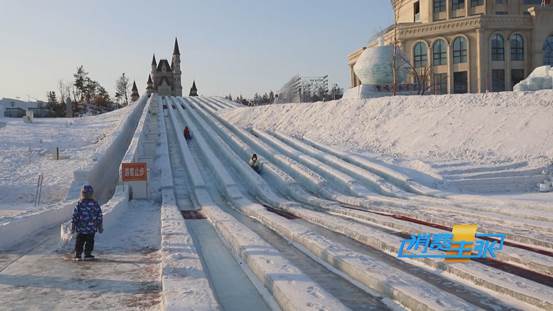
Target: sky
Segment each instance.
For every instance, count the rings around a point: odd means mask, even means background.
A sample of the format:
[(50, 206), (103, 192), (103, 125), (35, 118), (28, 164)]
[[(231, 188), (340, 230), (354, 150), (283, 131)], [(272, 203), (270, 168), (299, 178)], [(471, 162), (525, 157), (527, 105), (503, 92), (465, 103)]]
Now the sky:
[(276, 91), (294, 75), (329, 75), (329, 81), (344, 87), (350, 86), (346, 55), (367, 43), (374, 34), (391, 24), (393, 19), (389, 0), (212, 0), (190, 1), (97, 0), (91, 1), (59, 0), (52, 1), (36, 0), (0, 0), (0, 97), (45, 100), (47, 91), (57, 90), (58, 80), (70, 81), (78, 65), (83, 65), (86, 71), (113, 95), (117, 78), (123, 73), (136, 82), (140, 93), (144, 91), (153, 52), (158, 60), (164, 58), (171, 59), (174, 37), (178, 38), (180, 47), (183, 93), (187, 93), (194, 79), (200, 95), (221, 96), (229, 94), (250, 97), (256, 92)]

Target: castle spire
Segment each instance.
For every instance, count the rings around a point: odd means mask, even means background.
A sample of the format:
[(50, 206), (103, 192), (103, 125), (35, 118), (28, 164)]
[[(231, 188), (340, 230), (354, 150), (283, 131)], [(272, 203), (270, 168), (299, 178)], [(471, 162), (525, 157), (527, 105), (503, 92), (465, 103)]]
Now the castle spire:
[(155, 54), (153, 54), (152, 62), (151, 65), (153, 66), (157, 66), (156, 57), (155, 59)]
[(190, 90), (189, 95), (190, 96), (198, 96), (197, 89), (195, 82), (195, 81), (194, 79), (193, 84)]
[(180, 54), (177, 38), (175, 38), (174, 48), (173, 55), (180, 55)]

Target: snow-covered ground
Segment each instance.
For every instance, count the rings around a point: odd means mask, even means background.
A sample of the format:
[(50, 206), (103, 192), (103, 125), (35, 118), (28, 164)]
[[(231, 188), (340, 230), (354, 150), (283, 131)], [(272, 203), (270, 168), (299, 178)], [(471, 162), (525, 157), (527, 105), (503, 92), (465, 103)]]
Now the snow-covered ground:
[[(476, 94), (430, 96), (402, 96), (360, 100), (347, 99), (328, 102), (275, 105), (221, 111), (221, 117), (241, 127), (277, 131), (300, 138), (305, 137), (341, 150), (358, 153), (372, 159), (384, 161), (384, 165), (392, 166), (417, 179), (429, 184), (441, 184), (444, 188), (454, 191), (459, 189), (469, 192), (501, 192), (503, 184), (504, 191), (525, 192), (536, 189), (536, 183), (543, 181), (542, 170), (552, 164), (553, 158), (553, 90), (544, 90), (536, 92), (512, 92)], [(491, 181), (497, 186), (486, 190)]]
[[(479, 195), (444, 192), (437, 185), (452, 188), (518, 184), (545, 166), (553, 144), (544, 136), (530, 135), (541, 129), (551, 134), (541, 115), (551, 116), (551, 103), (545, 99), (541, 104), (530, 103), (553, 93), (515, 93), (519, 101), (508, 101), (506, 94), (495, 94), (383, 99), (246, 108), (219, 98), (154, 96), (144, 102), (144, 114), (135, 115), (138, 125), (126, 127), (130, 141), (111, 153), (105, 145), (114, 138), (106, 136), (105, 143), (93, 144), (77, 140), (73, 149), (85, 154), (89, 148), (99, 161), (78, 159), (87, 165), (117, 158), (125, 147), (124, 161), (148, 162), (151, 200), (129, 201), (129, 185), (118, 184), (114, 195), (104, 206), (106, 224), (105, 233), (97, 236), (98, 262), (78, 263), (63, 260), (70, 255), (71, 244), (59, 247), (59, 227), (46, 228), (26, 239), (20, 234), (20, 244), (0, 252), (0, 302), (9, 309), (258, 310), (505, 310), (550, 310), (553, 306), (553, 207), (550, 193), (538, 193)], [(411, 233), (444, 233), (458, 223), (477, 223), (479, 232), (506, 234), (508, 244), (494, 261), (474, 261), (464, 264), (448, 264), (438, 260), (396, 258), (401, 241)], [(528, 123), (518, 131), (526, 149), (518, 151), (511, 139), (515, 111)], [(108, 132), (116, 118), (82, 119), (99, 131)], [(261, 155), (263, 171), (258, 174), (246, 164), (253, 151)], [(469, 119), (478, 117), (482, 128), (473, 132), (472, 140), (458, 132), (477, 122)], [(439, 132), (432, 136), (418, 130), (432, 122)], [(187, 142), (181, 134), (185, 125), (192, 130), (192, 140)], [(17, 231), (30, 229), (13, 221)], [(48, 214), (35, 211), (34, 219)], [(486, 142), (496, 135), (498, 144)], [(66, 213), (53, 220), (69, 218)], [(498, 127), (494, 135), (485, 132)], [(447, 97), (459, 107), (443, 100)], [(403, 130), (408, 139), (399, 136)]]
[(0, 253), (0, 303), (11, 310), (106, 310), (110, 309), (125, 310), (154, 310), (159, 309), (161, 285), (159, 280), (160, 214), (159, 206), (146, 201), (129, 204), (114, 224), (106, 228), (104, 235), (97, 234), (94, 253), (99, 259), (94, 262), (73, 262), (70, 249), (59, 249), (59, 229), (55, 228), (44, 233), (29, 245), (23, 245), (10, 251)]
[[(109, 138), (134, 107), (130, 106), (116, 111), (93, 117), (75, 118), (59, 118), (55, 119), (47, 118), (34, 119), (33, 123), (25, 123), (20, 119), (3, 118), (7, 125), (0, 130), (0, 216), (14, 216), (22, 211), (34, 208), (35, 193), (39, 174), (44, 174), (43, 187), (41, 199), (41, 205), (45, 205), (58, 202), (64, 199), (73, 179), (73, 171), (88, 167), (102, 155), (111, 142)], [(55, 160), (57, 147), (60, 151), (60, 160)]]

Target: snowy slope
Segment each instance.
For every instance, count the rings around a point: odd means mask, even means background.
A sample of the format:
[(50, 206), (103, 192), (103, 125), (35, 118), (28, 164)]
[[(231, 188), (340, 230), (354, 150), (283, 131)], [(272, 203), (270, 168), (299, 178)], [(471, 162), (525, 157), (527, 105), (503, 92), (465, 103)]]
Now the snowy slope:
[(553, 118), (553, 91), (541, 91), (532, 93), (514, 92), (479, 94), (432, 96), (408, 96), (388, 97), (365, 100), (341, 100), (322, 103), (274, 105), (252, 108), (243, 108), (223, 111), (222, 115), (228, 120), (242, 127), (254, 127), (276, 130), (297, 136), (305, 136), (329, 145), (340, 146), (349, 150), (357, 150), (382, 153), (392, 155), (396, 154), (404, 157), (443, 160), (455, 159), (482, 162), (502, 160), (543, 160), (553, 158), (553, 128), (550, 123)]
[(250, 108), (226, 109), (218, 112), (223, 118), (241, 127), (277, 131), (293, 136), (306, 138), (347, 151), (357, 152), (374, 159), (383, 160), (402, 172), (433, 186), (437, 185), (455, 191), (480, 192), (493, 192), (508, 191), (517, 192), (534, 191), (538, 182), (543, 182), (542, 169), (551, 164), (553, 157), (553, 90), (544, 90), (536, 92), (515, 92), (430, 96), (403, 96), (368, 99), (346, 99), (328, 102), (276, 105)]
[[(127, 117), (133, 106), (125, 108), (98, 116), (79, 118), (53, 118), (35, 119), (32, 124), (28, 124), (19, 119), (2, 119), (8, 125), (0, 129), (0, 216), (9, 216), (17, 214), (18, 210), (32, 208), (38, 174), (44, 174), (44, 187), (41, 201), (43, 205), (63, 200), (73, 178), (73, 171), (80, 168), (88, 167), (94, 161), (108, 148), (111, 141), (109, 137), (113, 134), (119, 124)], [(59, 147), (62, 160), (54, 160), (56, 147)]]

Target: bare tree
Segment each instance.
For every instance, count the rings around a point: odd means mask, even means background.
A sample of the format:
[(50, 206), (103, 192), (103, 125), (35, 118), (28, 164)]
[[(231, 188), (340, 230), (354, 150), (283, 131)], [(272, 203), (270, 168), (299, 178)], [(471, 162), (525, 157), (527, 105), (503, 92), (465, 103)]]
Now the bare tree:
[(121, 77), (116, 81), (116, 92), (115, 97), (120, 105), (121, 103), (122, 101), (124, 105), (124, 106), (128, 105), (128, 97), (129, 83), (129, 79), (125, 76), (124, 72)]
[(64, 101), (71, 96), (71, 86), (72, 85), (68, 84), (62, 80), (59, 80), (58, 83), (58, 92), (60, 96), (59, 97), (60, 102), (62, 103), (66, 102)]
[(399, 68), (398, 67), (398, 55), (397, 51), (399, 47), (398, 46), (397, 30), (399, 14), (399, 10), (396, 10), (394, 2), (397, 0), (390, 0), (394, 14), (394, 28), (393, 32), (394, 32), (393, 42), (392, 65), (392, 90), (393, 96), (397, 95), (398, 87), (398, 72)]

